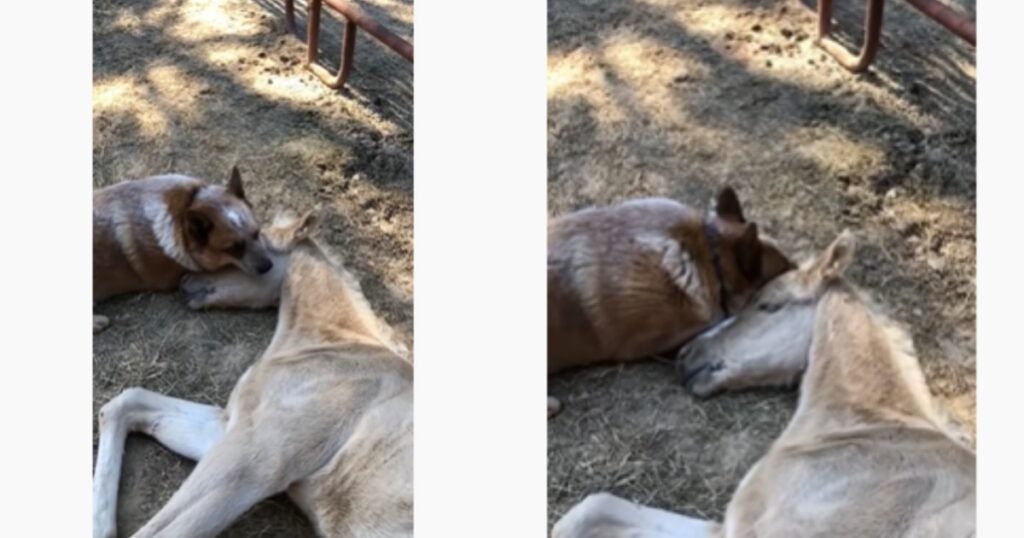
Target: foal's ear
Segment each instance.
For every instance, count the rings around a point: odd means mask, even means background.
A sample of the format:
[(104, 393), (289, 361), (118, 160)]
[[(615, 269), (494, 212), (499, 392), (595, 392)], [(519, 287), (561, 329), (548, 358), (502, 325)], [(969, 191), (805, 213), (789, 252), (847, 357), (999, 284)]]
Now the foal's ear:
[(723, 219), (745, 224), (746, 221), (743, 215), (741, 204), (734, 190), (730, 187), (725, 187), (718, 193), (715, 205), (715, 210), (716, 216)]
[(292, 245), (302, 241), (310, 237), (315, 230), (318, 220), (316, 216), (316, 210), (309, 210), (298, 216), (293, 210), (285, 210), (278, 212), (271, 226), (272, 234), (280, 241), (287, 245)]
[(758, 235), (758, 230), (755, 223), (750, 223), (745, 226), (745, 231), (734, 247), (734, 252), (739, 270), (745, 279), (753, 281), (761, 277), (762, 270), (762, 265), (763, 249), (762, 244)]
[(318, 222), (315, 210), (308, 210), (299, 219), (293, 235), (293, 241), (301, 241), (307, 239), (316, 229)]
[(853, 234), (848, 230), (844, 230), (819, 257), (814, 264), (814, 272), (823, 280), (828, 280), (837, 278), (843, 275), (851, 263), (855, 249), (855, 240)]

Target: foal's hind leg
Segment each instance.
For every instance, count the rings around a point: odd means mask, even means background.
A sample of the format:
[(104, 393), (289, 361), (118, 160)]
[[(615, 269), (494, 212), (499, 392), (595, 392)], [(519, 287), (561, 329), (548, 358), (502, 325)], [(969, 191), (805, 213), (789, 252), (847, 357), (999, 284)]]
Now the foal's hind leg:
[(228, 433), (225, 438), (216, 444), (199, 462), (194, 470), (169, 501), (133, 538), (194, 538), (213, 537), (259, 501), (285, 489), (287, 484), (281, 474), (274, 471), (281, 459), (242, 434)]
[(720, 536), (720, 525), (709, 521), (692, 518), (678, 514), (637, 504), (606, 493), (600, 493), (591, 495), (575, 506), (556, 523), (552, 531), (552, 538), (715, 538)]
[(176, 453), (198, 461), (222, 435), (224, 426), (224, 414), (221, 408), (173, 398), (143, 389), (134, 388), (126, 390), (102, 407), (99, 418), (100, 437), (95, 470), (93, 493), (93, 538), (112, 538), (116, 536), (116, 512), (121, 465), (126, 437), (129, 432), (143, 432), (153, 436), (162, 444)]

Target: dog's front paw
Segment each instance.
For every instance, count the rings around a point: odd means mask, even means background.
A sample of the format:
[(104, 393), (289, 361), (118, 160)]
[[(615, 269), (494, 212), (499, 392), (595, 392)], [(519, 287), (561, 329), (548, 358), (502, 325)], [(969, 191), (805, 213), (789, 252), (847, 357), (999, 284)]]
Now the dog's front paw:
[(102, 331), (110, 325), (110, 321), (108, 317), (99, 315), (93, 315), (93, 333), (95, 334)]
[(210, 305), (210, 300), (216, 288), (213, 282), (207, 277), (197, 274), (187, 274), (182, 277), (180, 285), (180, 289), (185, 296), (189, 308), (194, 309), (201, 309)]

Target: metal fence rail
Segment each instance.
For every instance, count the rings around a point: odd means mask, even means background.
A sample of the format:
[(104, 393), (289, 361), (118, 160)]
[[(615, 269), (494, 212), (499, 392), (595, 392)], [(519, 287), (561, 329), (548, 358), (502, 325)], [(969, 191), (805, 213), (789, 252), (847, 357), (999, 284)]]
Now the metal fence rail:
[[(337, 89), (343, 87), (350, 76), (353, 64), (356, 32), (360, 28), (411, 63), (413, 62), (413, 45), (388, 29), (362, 10), (357, 5), (346, 0), (309, 0), (308, 7), (307, 57), (305, 66), (329, 87)], [(342, 56), (338, 73), (332, 73), (318, 61), (318, 55), (321, 11), (324, 3), (342, 15), (346, 21), (341, 52)], [(294, 0), (285, 0), (285, 8), (286, 24), (289, 32), (295, 33)]]

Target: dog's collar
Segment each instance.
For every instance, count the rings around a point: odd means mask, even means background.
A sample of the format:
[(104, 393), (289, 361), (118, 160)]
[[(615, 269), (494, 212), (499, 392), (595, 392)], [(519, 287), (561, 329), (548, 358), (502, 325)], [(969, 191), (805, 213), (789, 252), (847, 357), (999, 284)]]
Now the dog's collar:
[(704, 231), (707, 239), (711, 257), (712, 264), (718, 284), (719, 298), (720, 307), (725, 318), (730, 317), (730, 311), (728, 305), (728, 292), (721, 264), (720, 248), (721, 244), (721, 237), (719, 231), (710, 218), (704, 220)]

